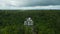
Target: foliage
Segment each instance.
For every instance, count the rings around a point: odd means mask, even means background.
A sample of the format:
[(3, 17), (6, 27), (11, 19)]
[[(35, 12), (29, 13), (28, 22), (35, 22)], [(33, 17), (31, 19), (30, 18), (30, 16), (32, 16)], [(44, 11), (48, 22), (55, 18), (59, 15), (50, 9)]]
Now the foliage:
[[(33, 28), (34, 30), (33, 30), (35, 34), (60, 34), (60, 10), (0, 10), (0, 34), (32, 34), (31, 32), (33, 31), (31, 31), (31, 28)], [(33, 27), (26, 27), (26, 26), (24, 26), (24, 22), (26, 18), (31, 17), (34, 22), (34, 26)], [(30, 30), (30, 32), (28, 32)], [(28, 29), (30, 29), (28, 30)]]

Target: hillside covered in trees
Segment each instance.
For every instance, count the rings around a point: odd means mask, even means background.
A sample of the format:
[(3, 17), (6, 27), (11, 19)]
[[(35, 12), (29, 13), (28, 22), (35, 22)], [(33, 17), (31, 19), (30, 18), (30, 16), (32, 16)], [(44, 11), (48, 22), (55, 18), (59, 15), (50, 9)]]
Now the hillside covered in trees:
[[(31, 34), (30, 32), (29, 33), (27, 29), (26, 30), (24, 25), (25, 18), (31, 17), (34, 22), (34, 32), (35, 32), (35, 34), (60, 34), (60, 10), (25, 10), (25, 11), (22, 11), (22, 10), (0, 10), (0, 34)], [(28, 28), (28, 27), (27, 28)]]

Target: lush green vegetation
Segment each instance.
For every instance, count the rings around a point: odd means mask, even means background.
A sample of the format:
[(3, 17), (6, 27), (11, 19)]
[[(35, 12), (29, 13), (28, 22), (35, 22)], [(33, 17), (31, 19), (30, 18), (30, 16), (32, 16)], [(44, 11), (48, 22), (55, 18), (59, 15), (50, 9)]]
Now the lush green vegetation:
[(32, 34), (31, 31), (29, 33), (27, 28), (31, 28), (29, 27), (25, 28), (27, 27), (23, 25), (23, 24), (25, 20), (25, 18), (30, 17), (31, 17), (34, 22), (34, 32), (37, 34), (60, 34), (60, 10), (27, 10), (23, 11), (19, 10), (0, 10), (0, 34)]

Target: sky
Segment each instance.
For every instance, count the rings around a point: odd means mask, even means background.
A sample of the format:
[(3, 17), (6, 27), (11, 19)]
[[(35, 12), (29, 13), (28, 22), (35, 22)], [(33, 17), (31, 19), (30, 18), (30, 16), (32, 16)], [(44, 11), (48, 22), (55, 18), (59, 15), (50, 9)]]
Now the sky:
[(60, 9), (60, 0), (0, 0), (0, 9), (25, 9), (23, 10), (28, 9)]

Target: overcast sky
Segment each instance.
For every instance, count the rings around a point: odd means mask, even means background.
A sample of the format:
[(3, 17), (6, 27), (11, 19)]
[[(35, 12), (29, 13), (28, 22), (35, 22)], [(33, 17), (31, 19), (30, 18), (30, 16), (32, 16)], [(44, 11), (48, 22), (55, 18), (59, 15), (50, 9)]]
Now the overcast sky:
[(60, 9), (60, 0), (0, 0), (0, 9), (23, 9), (27, 8), (25, 9), (29, 8), (27, 9), (33, 9), (31, 8), (36, 9)]

